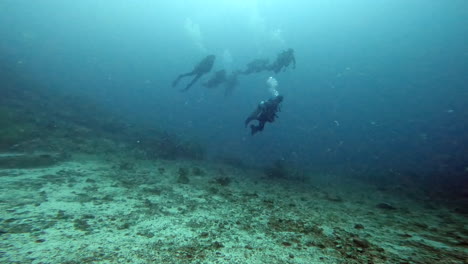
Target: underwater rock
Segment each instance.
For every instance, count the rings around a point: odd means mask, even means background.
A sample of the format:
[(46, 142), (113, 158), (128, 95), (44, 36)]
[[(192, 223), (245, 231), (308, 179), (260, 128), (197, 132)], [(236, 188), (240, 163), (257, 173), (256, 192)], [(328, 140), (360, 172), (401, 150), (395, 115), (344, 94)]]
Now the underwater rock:
[(33, 225), (24, 223), (20, 224), (12, 224), (8, 230), (4, 233), (16, 234), (27, 233), (31, 233), (34, 229)]
[(188, 177), (189, 172), (187, 168), (179, 168), (178, 173), (177, 183), (186, 184), (188, 184), (190, 181)]
[(457, 245), (467, 247), (468, 245), (468, 238), (461, 238), (461, 237), (457, 239)]
[(377, 208), (385, 210), (396, 210), (397, 208), (387, 203), (380, 203), (376, 205)]
[(215, 241), (212, 245), (213, 248), (217, 249), (224, 248), (224, 246), (221, 242)]
[(0, 153), (0, 168), (6, 168), (11, 169), (16, 168), (20, 169), (21, 168), (28, 168), (45, 167), (52, 166), (59, 162), (59, 161), (63, 160), (63, 156), (59, 154), (55, 153), (37, 153), (33, 154), (21, 153)]
[(276, 160), (271, 167), (268, 167), (264, 169), (264, 174), (269, 178), (287, 178), (288, 174), (283, 160)]
[(25, 142), (41, 136), (41, 135), (37, 126), (35, 123), (29, 121), (25, 114), (18, 109), (2, 105), (0, 108), (0, 150), (6, 150), (13, 146), (22, 142)]
[(326, 192), (325, 195), (325, 199), (333, 202), (341, 202), (344, 200), (341, 197), (335, 194), (331, 194)]
[(405, 233), (401, 234), (399, 234), (397, 235), (403, 238), (411, 238), (412, 236), (412, 235)]
[(126, 161), (124, 161), (120, 163), (118, 167), (120, 171), (121, 170), (126, 170), (131, 171), (129, 170), (134, 170), (135, 166), (133, 163)]
[(137, 232), (137, 235), (145, 237), (150, 238), (154, 237), (154, 233), (147, 231), (141, 231)]
[(364, 229), (364, 226), (361, 224), (355, 224), (354, 228), (357, 229)]
[(203, 170), (198, 167), (194, 167), (192, 170), (194, 175), (199, 176), (203, 176), (205, 174)]
[(413, 225), (421, 229), (425, 230), (429, 228), (429, 226), (427, 224), (419, 222), (412, 223), (415, 224)]
[(454, 209), (454, 212), (459, 213), (457, 214), (468, 215), (468, 207), (458, 207)]
[(75, 219), (73, 223), (74, 223), (73, 225), (76, 231), (77, 230), (86, 231), (86, 232), (91, 231), (91, 227), (87, 221), (86, 219)]
[(215, 179), (215, 183), (216, 183), (222, 186), (228, 186), (232, 181), (233, 180), (229, 177), (219, 177)]
[(353, 243), (357, 245), (358, 247), (363, 248), (368, 248), (370, 247), (370, 243), (366, 240), (365, 239), (353, 238)]

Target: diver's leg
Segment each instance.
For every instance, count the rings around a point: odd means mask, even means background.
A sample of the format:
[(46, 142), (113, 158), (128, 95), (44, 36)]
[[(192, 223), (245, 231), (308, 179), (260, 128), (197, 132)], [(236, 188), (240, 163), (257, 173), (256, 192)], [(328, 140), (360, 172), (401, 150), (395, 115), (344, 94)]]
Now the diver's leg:
[(187, 91), (200, 77), (204, 74), (197, 74), (193, 80), (183, 89), (180, 91)]
[(224, 95), (225, 97), (230, 96), (233, 92), (234, 88), (235, 87), (231, 86), (226, 85), (225, 88)]
[(179, 75), (172, 83), (172, 87), (175, 87), (179, 81), (183, 76), (184, 75)]
[(193, 71), (191, 72), (185, 73), (180, 75), (173, 81), (172, 86), (173, 87), (175, 87), (177, 85), (181, 78), (193, 75), (196, 73)]
[(271, 64), (266, 66), (265, 69), (268, 71), (273, 71), (274, 69), (274, 67), (275, 63), (273, 63)]
[(265, 122), (260, 121), (258, 125), (257, 126), (253, 125), (250, 126), (251, 130), (251, 134), (253, 135), (257, 133), (258, 132), (263, 131), (265, 123)]
[(246, 128), (247, 126), (253, 119), (250, 117), (248, 117), (245, 121), (244, 123), (245, 125)]
[(254, 120), (256, 120), (259, 115), (262, 111), (262, 110), (261, 106), (257, 106), (257, 107), (249, 116), (245, 121), (245, 127), (247, 127), (248, 123), (249, 123)]
[(255, 110), (255, 111), (251, 113), (247, 119), (245, 121), (245, 127), (247, 127), (250, 122), (254, 120), (256, 120), (257, 114), (257, 110)]
[(253, 135), (258, 131), (257, 126), (256, 126), (252, 124), (251, 126), (250, 124), (251, 131), (251, 135)]
[(259, 123), (257, 127), (258, 132), (259, 131), (263, 131), (265, 123), (265, 121), (259, 121)]
[(269, 70), (274, 72), (277, 73), (281, 70), (281, 65), (277, 63), (272, 64), (269, 68)]

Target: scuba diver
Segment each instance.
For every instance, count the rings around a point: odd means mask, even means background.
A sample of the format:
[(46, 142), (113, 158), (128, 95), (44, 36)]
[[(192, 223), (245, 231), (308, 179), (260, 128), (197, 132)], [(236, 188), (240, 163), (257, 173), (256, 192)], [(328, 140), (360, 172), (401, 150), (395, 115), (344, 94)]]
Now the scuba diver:
[(225, 82), (225, 89), (224, 96), (228, 96), (231, 95), (234, 90), (234, 89), (239, 83), (238, 79), (239, 71), (235, 71), (228, 75), (227, 76)]
[(214, 88), (227, 81), (226, 72), (225, 70), (220, 70), (216, 72), (212, 75), (212, 77), (206, 82), (202, 85), (208, 88)]
[(179, 75), (173, 82), (171, 86), (175, 87), (181, 78), (189, 76), (195, 75), (194, 79), (183, 89), (180, 91), (186, 91), (203, 75), (211, 71), (212, 68), (215, 60), (215, 55), (208, 55), (200, 62), (196, 65), (192, 71), (184, 74)]
[(254, 120), (258, 120), (258, 125), (250, 125), (251, 130), (251, 134), (253, 135), (258, 132), (263, 130), (266, 122), (273, 122), (277, 116), (277, 114), (280, 110), (280, 104), (283, 100), (283, 95), (276, 95), (276, 96), (266, 101), (261, 101), (254, 112), (252, 112), (250, 116), (245, 120), (245, 124), (246, 128), (250, 122)]
[(247, 69), (244, 71), (239, 72), (246, 75), (254, 73), (258, 73), (263, 71), (268, 70), (269, 59), (257, 59), (252, 61), (247, 64)]
[(293, 64), (293, 69), (295, 69), (296, 65), (296, 61), (294, 55), (294, 50), (290, 48), (286, 51), (284, 51), (277, 55), (277, 57), (275, 61), (269, 66), (268, 65), (268, 69), (275, 72), (276, 73), (280, 72), (283, 67), (283, 72), (292, 62)]
[(215, 88), (221, 85), (225, 86), (225, 90), (224, 95), (227, 96), (231, 94), (236, 86), (239, 84), (238, 79), (239, 71), (235, 71), (229, 74), (226, 73), (226, 70), (220, 70), (216, 72), (215, 72), (207, 82), (203, 83), (203, 87), (204, 86), (208, 88)]

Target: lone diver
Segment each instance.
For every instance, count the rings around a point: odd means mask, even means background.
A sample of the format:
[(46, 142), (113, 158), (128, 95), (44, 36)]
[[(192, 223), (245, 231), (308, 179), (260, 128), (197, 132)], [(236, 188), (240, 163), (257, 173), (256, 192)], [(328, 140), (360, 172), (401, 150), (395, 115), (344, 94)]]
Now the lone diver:
[(216, 72), (215, 72), (207, 82), (203, 83), (203, 87), (204, 86), (208, 88), (215, 88), (220, 85), (226, 82), (227, 79), (225, 70), (220, 70)]
[(258, 132), (263, 131), (265, 123), (268, 122), (272, 123), (278, 117), (276, 113), (280, 111), (280, 104), (283, 100), (283, 95), (278, 95), (266, 101), (261, 101), (254, 112), (252, 112), (250, 116), (245, 120), (245, 127), (247, 127), (250, 122), (254, 120), (258, 120), (258, 125), (253, 125), (255, 124), (250, 125), (252, 136)]
[(263, 71), (268, 70), (269, 59), (257, 59), (252, 61), (247, 64), (247, 69), (244, 71), (239, 72), (246, 75), (254, 73), (258, 73)]
[(296, 66), (296, 62), (294, 54), (294, 50), (291, 48), (278, 54), (276, 59), (268, 68), (268, 69), (276, 73), (280, 72), (284, 67), (283, 72), (292, 62), (293, 64), (293, 68), (294, 70)]
[(239, 83), (238, 79), (239, 71), (235, 71), (226, 76), (225, 85), (225, 89), (224, 96), (228, 96), (231, 95), (235, 88)]
[(200, 77), (209, 72), (210, 72), (213, 66), (215, 59), (215, 55), (208, 55), (200, 62), (196, 65), (192, 71), (184, 74), (179, 75), (173, 82), (172, 85), (174, 87), (177, 85), (181, 78), (189, 76), (195, 75), (194, 79), (183, 89), (180, 91), (187, 91)]

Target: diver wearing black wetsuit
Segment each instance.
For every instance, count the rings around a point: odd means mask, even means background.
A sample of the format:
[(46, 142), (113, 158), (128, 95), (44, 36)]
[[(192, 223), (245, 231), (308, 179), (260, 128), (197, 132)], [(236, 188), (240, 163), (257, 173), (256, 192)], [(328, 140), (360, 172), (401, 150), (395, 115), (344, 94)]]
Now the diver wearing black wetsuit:
[(250, 122), (254, 120), (258, 120), (258, 125), (250, 125), (251, 130), (251, 134), (253, 135), (258, 132), (263, 130), (266, 122), (270, 122), (270, 123), (274, 122), (275, 118), (278, 117), (276, 113), (280, 111), (280, 104), (283, 100), (283, 95), (279, 95), (272, 98), (268, 100), (260, 102), (256, 110), (245, 120), (245, 124), (246, 128)]
[(195, 75), (195, 78), (183, 89), (180, 91), (186, 91), (203, 75), (211, 71), (212, 68), (215, 60), (215, 56), (214, 55), (210, 55), (206, 57), (201, 61), (201, 62), (196, 65), (194, 69), (190, 72), (183, 74), (180, 75), (173, 81), (172, 86), (175, 87), (181, 78), (189, 76)]
[(296, 62), (294, 54), (294, 50), (290, 48), (286, 51), (284, 51), (278, 54), (276, 59), (268, 68), (268, 69), (277, 73), (281, 71), (283, 68), (283, 72), (292, 62), (294, 70), (296, 66)]

